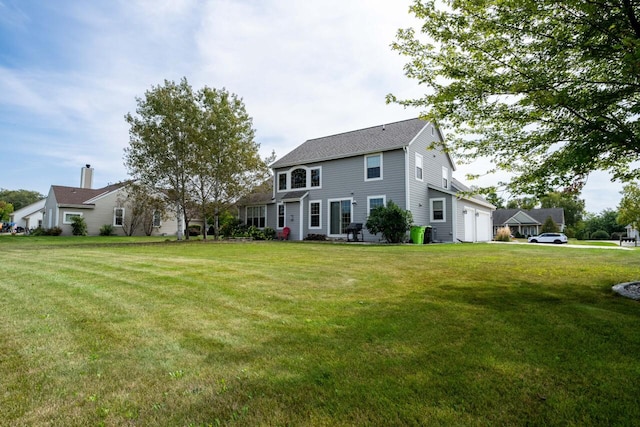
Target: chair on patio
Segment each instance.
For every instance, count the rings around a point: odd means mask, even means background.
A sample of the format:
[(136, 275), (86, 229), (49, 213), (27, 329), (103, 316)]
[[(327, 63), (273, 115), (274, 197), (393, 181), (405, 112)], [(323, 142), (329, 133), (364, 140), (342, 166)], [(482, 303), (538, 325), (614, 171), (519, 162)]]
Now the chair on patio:
[(290, 233), (290, 229), (289, 227), (285, 227), (281, 230), (283, 231), (278, 232), (277, 236), (278, 240), (288, 240), (288, 237)]

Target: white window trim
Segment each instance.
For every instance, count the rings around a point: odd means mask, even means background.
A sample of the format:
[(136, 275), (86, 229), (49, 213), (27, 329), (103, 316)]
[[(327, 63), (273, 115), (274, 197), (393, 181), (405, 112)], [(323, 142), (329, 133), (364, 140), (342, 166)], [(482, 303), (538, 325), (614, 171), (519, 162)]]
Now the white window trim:
[[(415, 154), (414, 175), (415, 179), (421, 182), (425, 181), (424, 180), (424, 159), (422, 155), (418, 153), (415, 153)], [(417, 177), (418, 159), (420, 159), (422, 173), (422, 177), (420, 178)]]
[[(433, 198), (435, 199), (430, 199), (430, 222), (433, 223), (443, 223), (447, 221), (446, 200), (445, 198)], [(435, 201), (440, 201), (442, 202), (443, 210), (442, 208), (443, 215), (443, 219), (437, 219), (439, 220), (434, 219), (434, 208), (433, 206)]]
[[(162, 224), (162, 214), (160, 211), (156, 210), (153, 211), (152, 218), (153, 228), (161, 228)], [(155, 225), (155, 216), (157, 212), (159, 214), (159, 218), (158, 225)]]
[[(125, 214), (125, 208), (121, 207), (114, 207), (113, 216), (113, 220), (112, 225), (115, 227), (122, 227), (124, 226)], [(119, 209), (123, 210), (122, 211), (122, 224), (118, 225), (117, 223), (116, 225), (116, 211)]]
[[(277, 173), (276, 192), (280, 193), (292, 191), (311, 190), (322, 189), (322, 183), (323, 177), (322, 166), (315, 166), (311, 167), (302, 165), (297, 165), (285, 171)], [(291, 183), (291, 173), (297, 169), (302, 169), (306, 170), (306, 180), (305, 187), (292, 188)], [(320, 185), (311, 187), (311, 171), (319, 169), (320, 177)], [(286, 177), (286, 189), (279, 189), (279, 176), (284, 174)]]
[[(384, 172), (383, 163), (383, 153), (376, 153), (372, 154), (366, 155), (364, 157), (364, 180), (365, 182), (374, 181), (378, 181), (383, 180), (383, 170)], [(380, 177), (374, 178), (368, 178), (367, 175), (368, 166), (367, 163), (367, 159), (371, 157), (376, 157), (379, 156), (380, 158)]]
[[(448, 189), (450, 185), (449, 170), (446, 166), (442, 166), (442, 177), (443, 181), (442, 184), (443, 188)], [(446, 186), (444, 181), (446, 178)]]
[(383, 205), (386, 206), (386, 195), (374, 195), (372, 196), (367, 196), (367, 217), (369, 216), (371, 212), (370, 205), (370, 200), (373, 199), (382, 199), (383, 201)]
[[(290, 178), (288, 172), (278, 172), (277, 174), (277, 178), (276, 185), (277, 191), (287, 191), (290, 185)], [(285, 187), (284, 189), (280, 189), (280, 178), (281, 174), (285, 176)]]
[(74, 223), (70, 220), (67, 220), (67, 216), (70, 215), (83, 217), (83, 213), (82, 212), (64, 211), (63, 214), (63, 224), (70, 224)]
[(351, 220), (353, 223), (353, 197), (342, 197), (344, 198), (339, 198), (327, 199), (327, 236), (332, 237), (346, 237), (347, 235), (346, 233), (340, 234), (331, 234), (331, 202), (340, 202), (346, 200), (350, 201), (350, 210)]
[[(309, 211), (308, 224), (309, 224), (308, 228), (311, 229), (322, 229), (322, 201), (320, 200), (310, 200), (309, 203)], [(314, 203), (318, 203), (319, 205), (319, 209), (318, 213), (319, 219), (319, 225), (317, 226), (312, 226), (311, 223), (311, 204), (313, 204)]]
[[(286, 204), (282, 202), (281, 202), (276, 205), (276, 229), (281, 231), (284, 227), (288, 226), (286, 224)], [(283, 213), (284, 225), (282, 226), (279, 225), (279, 207), (283, 205)]]
[(258, 227), (256, 228), (263, 229), (268, 226), (266, 225), (268, 224), (267, 219), (268, 221), (267, 214), (267, 209), (266, 205), (251, 205), (245, 207), (245, 219), (244, 223), (247, 224), (248, 220), (248, 210), (251, 208), (264, 208), (265, 227), (256, 226)]

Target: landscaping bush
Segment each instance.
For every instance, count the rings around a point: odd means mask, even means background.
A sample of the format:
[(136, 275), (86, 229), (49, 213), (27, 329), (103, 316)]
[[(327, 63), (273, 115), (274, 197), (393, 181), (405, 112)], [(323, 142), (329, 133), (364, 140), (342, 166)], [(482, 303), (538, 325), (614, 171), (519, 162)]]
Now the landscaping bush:
[(54, 227), (47, 230), (45, 235), (53, 236), (57, 236), (61, 235), (62, 231), (63, 230), (59, 227)]
[(325, 241), (327, 240), (327, 236), (323, 234), (313, 234), (309, 233), (304, 239), (304, 240), (311, 241)]
[(199, 225), (190, 225), (188, 229), (188, 232), (189, 236), (199, 236), (201, 233), (201, 226)]
[(99, 233), (99, 235), (102, 236), (110, 236), (114, 235), (113, 228), (113, 226), (109, 224), (105, 224), (100, 228)]
[(83, 217), (81, 216), (76, 216), (72, 217), (72, 225), (71, 223), (72, 230), (72, 234), (76, 236), (85, 236), (88, 234), (87, 231), (87, 226), (85, 221)]
[(404, 241), (408, 230), (410, 230), (413, 220), (411, 212), (402, 209), (392, 201), (389, 201), (387, 206), (379, 206), (372, 210), (366, 223), (367, 230), (372, 234), (381, 233), (383, 238), (389, 243), (400, 243)]
[(591, 234), (591, 239), (596, 240), (608, 240), (610, 237), (608, 233), (604, 230), (598, 230)]
[(265, 227), (263, 230), (263, 233), (266, 240), (273, 240), (276, 238), (277, 232), (273, 228), (269, 227)]
[(242, 227), (242, 221), (236, 218), (230, 218), (224, 220), (220, 226), (220, 233), (224, 238), (237, 237), (243, 237), (237, 235), (240, 231)]
[(259, 228), (254, 226), (250, 226), (247, 231), (247, 235), (255, 240), (265, 240), (266, 238), (264, 233), (263, 230), (259, 229)]
[(507, 242), (511, 241), (511, 231), (509, 226), (505, 226), (498, 229), (496, 234), (495, 237), (495, 241), (500, 241)]

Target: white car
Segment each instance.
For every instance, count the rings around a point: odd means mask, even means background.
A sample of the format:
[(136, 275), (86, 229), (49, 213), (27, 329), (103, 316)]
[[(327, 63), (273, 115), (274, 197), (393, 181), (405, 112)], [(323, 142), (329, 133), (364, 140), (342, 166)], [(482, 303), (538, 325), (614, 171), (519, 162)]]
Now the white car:
[(553, 243), (560, 244), (569, 242), (567, 236), (562, 233), (542, 233), (541, 235), (529, 237), (528, 240), (529, 243)]

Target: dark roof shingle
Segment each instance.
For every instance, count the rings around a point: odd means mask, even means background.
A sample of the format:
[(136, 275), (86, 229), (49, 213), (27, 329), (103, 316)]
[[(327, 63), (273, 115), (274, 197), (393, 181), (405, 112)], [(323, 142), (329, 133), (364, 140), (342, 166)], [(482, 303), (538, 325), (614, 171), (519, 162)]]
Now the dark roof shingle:
[(375, 152), (397, 149), (409, 144), (415, 137), (429, 122), (417, 118), (406, 120), (319, 138), (308, 140), (272, 164), (272, 168), (285, 167), (359, 155)]

